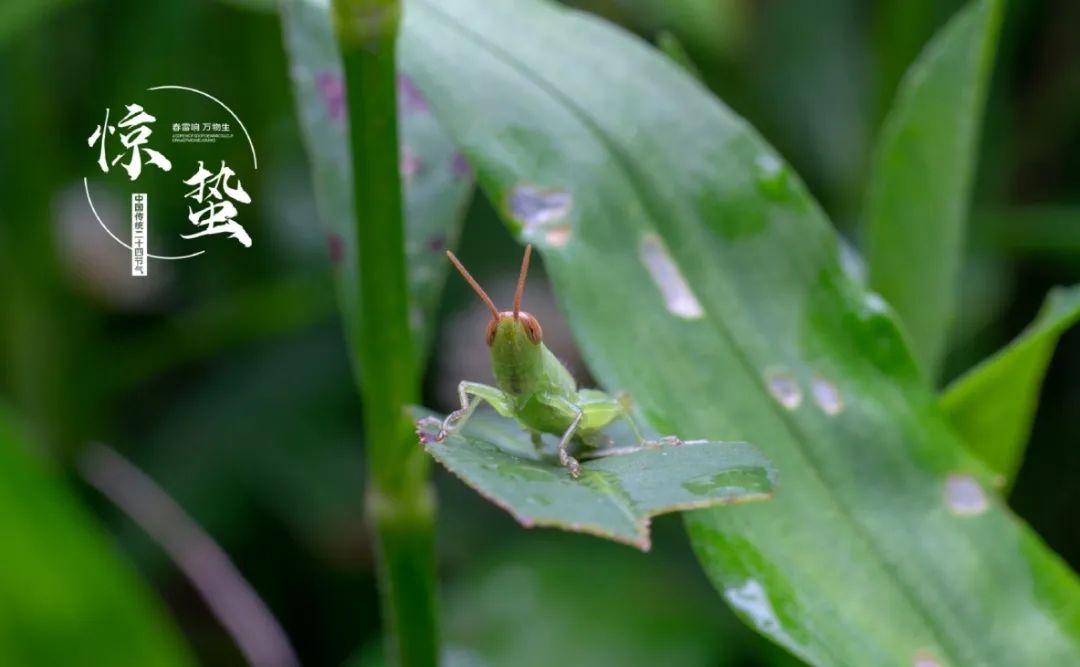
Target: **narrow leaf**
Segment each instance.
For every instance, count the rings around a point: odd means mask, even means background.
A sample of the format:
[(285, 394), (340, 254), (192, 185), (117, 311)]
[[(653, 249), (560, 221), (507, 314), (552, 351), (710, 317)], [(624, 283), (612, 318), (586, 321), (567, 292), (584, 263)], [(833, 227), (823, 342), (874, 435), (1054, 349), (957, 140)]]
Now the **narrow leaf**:
[(953, 317), (957, 276), (964, 246), (964, 229), (982, 113), (1002, 14), (1002, 0), (973, 0), (928, 46), (904, 78), (893, 107), (885, 120), (872, 172), (865, 215), (870, 283), (896, 310), (904, 324), (917, 357), (929, 377), (936, 378)]
[(1026, 330), (1006, 347), (957, 379), (943, 393), (940, 404), (953, 425), (966, 440), (969, 448), (1000, 476), (1003, 487), (1011, 486), (1022, 460), (1036, 410), (1042, 381), (1059, 337), (1080, 319), (1080, 285), (1067, 289), (1054, 289), (1048, 296), (1038, 316)]
[(418, 436), (425, 449), (446, 468), (487, 499), (509, 512), (523, 527), (546, 526), (587, 533), (649, 550), (649, 518), (666, 513), (768, 499), (772, 493), (774, 473), (762, 455), (747, 443), (691, 441), (680, 444), (630, 448), (625, 452), (583, 461), (580, 479), (575, 480), (553, 455), (537, 453), (525, 430), (507, 429), (482, 423), (477, 415), (463, 434), (452, 434), (439, 441), (440, 420), (428, 417), (416, 423)]
[(841, 265), (836, 233), (783, 160), (747, 125), (656, 50), (595, 18), (536, 1), (413, 0), (402, 37), (402, 62), (477, 170), (481, 184), (515, 233), (535, 244), (590, 368), (604, 388), (629, 392), (644, 422), (660, 434), (754, 443), (777, 470), (777, 495), (768, 502), (686, 513), (686, 522), (701, 563), (724, 597), (751, 625), (812, 665), (1055, 665), (1080, 663), (1080, 590), (1075, 577), (988, 489), (992, 475), (965, 447), (938, 409), (886, 303), (853, 282)]
[(25, 451), (6, 415), (0, 410), (0, 530), (5, 536), (0, 581), (0, 665), (54, 665), (97, 667), (103, 665), (142, 667), (149, 665), (167, 667), (193, 664), (192, 658), (158, 603), (126, 562), (122, 562), (99, 527), (58, 479), (45, 472)]
[[(299, 117), (310, 160), (317, 205), (327, 236), (328, 253), (337, 270), (343, 306), (351, 313), (356, 308), (354, 268), (344, 263), (348, 248), (355, 244), (353, 225), (353, 202), (341, 55), (331, 29), (329, 0), (286, 0), (281, 3), (282, 22)], [(400, 166), (404, 191), (407, 265), (413, 336), (423, 357), (429, 349), (438, 300), (448, 269), (442, 249), (456, 245), (474, 184), (472, 169), (438, 124), (423, 97), (407, 78), (401, 75), (398, 82)]]

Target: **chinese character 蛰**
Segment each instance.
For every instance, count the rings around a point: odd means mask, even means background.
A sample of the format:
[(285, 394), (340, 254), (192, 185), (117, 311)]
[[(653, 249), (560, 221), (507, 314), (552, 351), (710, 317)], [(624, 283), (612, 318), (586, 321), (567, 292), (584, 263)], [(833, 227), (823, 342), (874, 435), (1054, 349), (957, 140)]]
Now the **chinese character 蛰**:
[[(232, 200), (245, 204), (250, 204), (251, 200), (233, 170), (226, 166), (224, 159), (217, 174), (205, 168), (203, 161), (199, 161), (196, 173), (183, 182), (187, 185), (196, 187), (184, 196), (193, 199), (200, 204), (205, 204), (204, 208), (194, 212), (189, 205), (189, 221), (201, 229), (191, 234), (181, 236), (189, 239), (213, 234), (226, 233), (246, 247), (251, 247), (252, 241), (245, 229), (235, 220), (238, 212)], [(235, 178), (235, 187), (230, 185), (230, 178)]]

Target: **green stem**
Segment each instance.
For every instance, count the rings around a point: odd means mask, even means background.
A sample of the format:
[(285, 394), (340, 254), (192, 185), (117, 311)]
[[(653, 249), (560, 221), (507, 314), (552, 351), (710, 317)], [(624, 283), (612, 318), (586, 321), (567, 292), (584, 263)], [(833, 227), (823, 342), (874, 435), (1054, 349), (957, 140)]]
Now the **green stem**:
[(347, 265), (356, 267), (356, 275), (344, 277), (343, 298), (358, 301), (346, 326), (362, 397), (369, 469), (367, 512), (377, 534), (379, 578), (391, 660), (405, 667), (436, 665), (438, 653), (437, 620), (435, 596), (434, 505), (429, 476), (429, 462), (416, 442), (413, 422), (408, 409), (419, 397), (419, 373), (410, 331), (397, 132), (395, 47), (401, 7), (396, 0), (334, 0), (335, 26), (342, 53), (348, 106), (355, 212), (355, 244), (346, 243)]

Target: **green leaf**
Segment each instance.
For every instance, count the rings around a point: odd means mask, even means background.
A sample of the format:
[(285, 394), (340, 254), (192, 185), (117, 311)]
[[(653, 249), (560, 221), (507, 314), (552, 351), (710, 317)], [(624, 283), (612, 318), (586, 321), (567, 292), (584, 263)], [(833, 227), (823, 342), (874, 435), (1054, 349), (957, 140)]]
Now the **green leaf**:
[(47, 19), (50, 15), (72, 3), (71, 0), (9, 0), (0, 7), (0, 46), (4, 45), (16, 35), (26, 32), (35, 28), (37, 24)]
[[(327, 233), (328, 251), (337, 268), (342, 304), (349, 311), (356, 308), (355, 268), (341, 261), (355, 241), (352, 225), (353, 203), (341, 55), (331, 29), (329, 0), (288, 0), (281, 3), (281, 12), (299, 118), (308, 152), (319, 213)], [(456, 246), (474, 185), (473, 171), (431, 114), (423, 97), (406, 77), (400, 77), (398, 88), (400, 154), (406, 225), (406, 249), (411, 306), (410, 323), (418, 349), (425, 355), (430, 346), (439, 297), (449, 269), (442, 249)]]
[(992, 475), (964, 446), (938, 409), (886, 303), (854, 283), (841, 266), (836, 234), (797, 178), (753, 130), (654, 49), (596, 19), (539, 2), (489, 3), (478, 0), (414, 0), (406, 14), (401, 61), (426, 94), (442, 123), (469, 155), (485, 191), (517, 233), (536, 244), (586, 361), (603, 388), (630, 392), (644, 422), (661, 434), (753, 442), (778, 471), (777, 493), (770, 502), (689, 513), (685, 518), (702, 565), (728, 601), (750, 624), (813, 665), (1060, 665), (1080, 662), (1080, 588), (1075, 577), (989, 489)]
[(928, 46), (904, 78), (895, 102), (884, 123), (869, 187), (865, 218), (870, 285), (893, 305), (903, 322), (917, 357), (929, 377), (936, 378), (953, 318), (957, 277), (964, 248), (964, 229), (982, 113), (1003, 11), (1001, 0), (976, 0), (955, 17)]
[(1006, 347), (953, 382), (945, 391), (940, 400), (942, 408), (955, 428), (968, 443), (968, 447), (999, 475), (1003, 486), (1010, 487), (1020, 466), (1036, 410), (1042, 381), (1059, 337), (1080, 319), (1080, 286), (1052, 290), (1038, 316), (1024, 332)]
[(526, 431), (485, 424), (477, 417), (471, 420), (464, 434), (452, 434), (439, 442), (440, 420), (430, 417), (416, 423), (419, 440), (434, 458), (488, 500), (505, 509), (524, 527), (549, 526), (598, 536), (649, 550), (649, 518), (666, 513), (768, 499), (773, 489), (773, 471), (759, 452), (746, 443), (690, 441), (680, 444), (630, 448), (624, 452), (583, 461), (580, 479), (574, 480), (554, 456), (537, 454)]
[(460, 567), (446, 593), (446, 640), (469, 650), (480, 664), (520, 667), (592, 667), (606, 665), (629, 667), (732, 665), (743, 664), (766, 665), (760, 654), (762, 642), (754, 640), (727, 615), (719, 613), (708, 589), (700, 589), (682, 559), (665, 558), (663, 552), (644, 555), (604, 541), (575, 539), (571, 536), (533, 533), (506, 548), (475, 555)]
[(5, 536), (0, 574), (0, 665), (127, 666), (178, 666), (194, 664), (186, 648), (151, 594), (126, 563), (121, 562), (105, 535), (61, 482), (41, 468), (25, 451), (5, 413), (0, 410), (0, 530)]

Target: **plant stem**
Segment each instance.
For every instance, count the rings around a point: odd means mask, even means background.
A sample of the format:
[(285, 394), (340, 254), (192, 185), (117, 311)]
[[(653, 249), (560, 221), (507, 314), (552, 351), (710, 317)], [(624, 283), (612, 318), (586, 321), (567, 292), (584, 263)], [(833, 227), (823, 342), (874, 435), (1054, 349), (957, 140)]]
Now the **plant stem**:
[(419, 667), (437, 664), (438, 644), (435, 596), (434, 503), (429, 477), (429, 463), (417, 443), (408, 406), (416, 403), (420, 392), (418, 367), (410, 332), (397, 131), (395, 49), (401, 6), (397, 0), (333, 0), (335, 27), (342, 54), (347, 97), (355, 216), (355, 244), (346, 243), (347, 266), (356, 266), (356, 275), (343, 284), (343, 299), (357, 299), (346, 325), (354, 369), (360, 382), (369, 468), (366, 510), (377, 535), (379, 577), (390, 659), (403, 667)]

